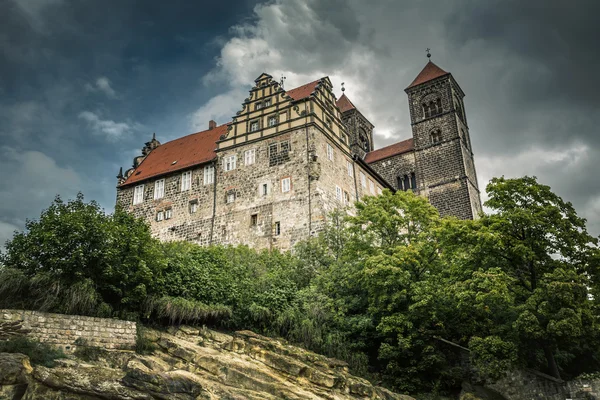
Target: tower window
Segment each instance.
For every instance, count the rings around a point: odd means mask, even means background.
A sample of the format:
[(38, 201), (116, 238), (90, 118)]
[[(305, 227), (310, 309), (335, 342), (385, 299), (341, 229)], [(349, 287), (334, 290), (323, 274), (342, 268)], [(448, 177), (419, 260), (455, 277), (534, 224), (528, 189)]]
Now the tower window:
[(440, 142), (442, 139), (441, 131), (440, 130), (436, 130), (431, 133), (431, 143), (434, 144)]
[(441, 100), (442, 99), (438, 98), (435, 100), (433, 100), (423, 104), (423, 109), (424, 117), (427, 118), (435, 116), (442, 113), (442, 105)]
[(413, 173), (407, 174), (400, 176), (397, 177), (398, 190), (402, 190), (404, 191), (411, 190), (415, 191), (417, 186), (416, 181), (416, 176), (414, 172)]

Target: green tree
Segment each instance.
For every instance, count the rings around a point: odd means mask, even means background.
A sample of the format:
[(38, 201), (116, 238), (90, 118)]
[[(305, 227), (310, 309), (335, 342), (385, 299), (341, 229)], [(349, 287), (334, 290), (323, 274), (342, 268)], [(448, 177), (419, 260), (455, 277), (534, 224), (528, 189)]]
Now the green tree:
[(136, 317), (149, 293), (161, 291), (164, 260), (159, 242), (151, 237), (149, 228), (143, 221), (119, 209), (113, 214), (105, 214), (96, 202), (84, 202), (83, 194), (78, 194), (77, 199), (65, 202), (59, 197), (43, 212), (38, 220), (27, 220), (25, 231), (17, 233), (6, 244), (6, 252), (1, 255), (3, 267), (1, 272), (0, 295), (3, 304), (61, 312), (95, 315), (115, 315), (127, 318)]
[(598, 255), (597, 240), (587, 233), (584, 219), (578, 216), (571, 203), (565, 202), (548, 187), (537, 182), (535, 176), (517, 179), (493, 178), (486, 189), (489, 197), (485, 205), (493, 210), (492, 214), (483, 217), (480, 222), (480, 228), (475, 236), (477, 244), (472, 262), (485, 271), (500, 269), (505, 275), (507, 284), (514, 297), (514, 305), (510, 308), (514, 318), (507, 318), (503, 324), (505, 332), (512, 328), (518, 334), (517, 343), (522, 360), (530, 366), (539, 367), (537, 359), (544, 358), (548, 372), (559, 379), (561, 369), (568, 372), (574, 359), (598, 345), (598, 318), (596, 298), (591, 296), (598, 291)]

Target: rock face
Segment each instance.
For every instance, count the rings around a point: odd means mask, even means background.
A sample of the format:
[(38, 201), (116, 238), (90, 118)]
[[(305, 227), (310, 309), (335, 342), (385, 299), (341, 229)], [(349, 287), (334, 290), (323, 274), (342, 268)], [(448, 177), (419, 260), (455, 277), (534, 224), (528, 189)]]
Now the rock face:
[(84, 361), (73, 356), (69, 359), (57, 360), (58, 367), (30, 366), (27, 357), (19, 354), (0, 353), (0, 399), (48, 399), (52, 400), (81, 399), (110, 399), (121, 400), (144, 399), (229, 399), (233, 400), (318, 399), (342, 400), (353, 399), (411, 400), (409, 396), (399, 395), (371, 384), (366, 380), (350, 375), (346, 364), (245, 330), (229, 335), (203, 329), (182, 327), (169, 333), (149, 330), (145, 336), (157, 346), (151, 354), (143, 356), (129, 351), (112, 351), (96, 352), (93, 361)]

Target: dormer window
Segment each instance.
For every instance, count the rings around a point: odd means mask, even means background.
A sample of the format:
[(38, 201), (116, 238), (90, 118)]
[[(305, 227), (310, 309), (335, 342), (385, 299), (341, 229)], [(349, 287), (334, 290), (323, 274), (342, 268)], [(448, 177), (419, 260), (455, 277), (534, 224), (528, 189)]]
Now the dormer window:
[(250, 132), (253, 132), (258, 130), (259, 128), (259, 122), (257, 119), (256, 121), (252, 121), (250, 124)]
[(263, 107), (267, 107), (271, 106), (271, 99), (266, 99), (265, 101), (264, 99), (263, 106)]
[(262, 108), (263, 106), (262, 102), (257, 102), (255, 105), (255, 110), (258, 110)]
[(441, 132), (440, 130), (436, 130), (431, 133), (431, 143), (434, 144), (441, 142), (442, 138)]

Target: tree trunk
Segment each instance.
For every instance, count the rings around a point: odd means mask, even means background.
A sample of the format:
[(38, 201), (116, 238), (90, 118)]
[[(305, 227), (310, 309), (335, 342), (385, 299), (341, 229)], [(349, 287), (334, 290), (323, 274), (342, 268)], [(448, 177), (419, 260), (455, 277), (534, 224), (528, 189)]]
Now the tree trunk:
[(543, 347), (545, 355), (547, 360), (549, 374), (558, 379), (561, 379), (560, 373), (554, 357), (553, 352), (550, 347), (550, 346), (545, 344)]

